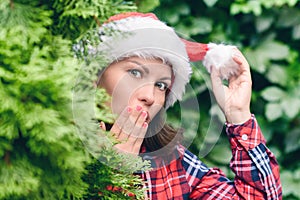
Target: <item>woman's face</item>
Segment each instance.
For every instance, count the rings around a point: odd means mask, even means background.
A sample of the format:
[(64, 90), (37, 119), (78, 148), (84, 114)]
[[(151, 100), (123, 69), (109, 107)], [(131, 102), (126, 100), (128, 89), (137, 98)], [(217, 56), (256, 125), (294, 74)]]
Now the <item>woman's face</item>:
[(157, 59), (147, 59), (136, 57), (131, 57), (121, 61), (113, 63), (109, 66), (107, 68), (102, 75), (100, 81), (100, 86), (106, 89), (107, 93), (112, 96), (112, 101), (110, 105), (113, 113), (119, 114), (128, 106), (135, 108), (138, 106), (142, 106), (142, 110), (148, 112), (148, 116), (147, 120), (148, 124), (163, 106), (165, 102), (166, 94), (167, 89), (171, 86), (172, 70), (170, 66)]

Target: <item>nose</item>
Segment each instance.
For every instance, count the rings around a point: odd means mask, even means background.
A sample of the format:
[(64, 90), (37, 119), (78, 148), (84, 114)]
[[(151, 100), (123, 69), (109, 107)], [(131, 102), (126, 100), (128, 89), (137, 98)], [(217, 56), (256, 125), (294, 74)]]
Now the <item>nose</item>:
[(149, 106), (153, 104), (155, 100), (155, 87), (153, 83), (151, 84), (146, 84), (139, 88), (138, 91), (138, 100), (143, 104)]

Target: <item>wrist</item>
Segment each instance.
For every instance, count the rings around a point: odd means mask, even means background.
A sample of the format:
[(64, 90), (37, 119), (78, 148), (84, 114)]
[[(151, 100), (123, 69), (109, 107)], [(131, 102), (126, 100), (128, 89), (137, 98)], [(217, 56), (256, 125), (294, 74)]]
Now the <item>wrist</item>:
[(249, 120), (251, 118), (251, 114), (250, 110), (246, 110), (248, 111), (233, 111), (226, 114), (225, 115), (227, 123), (236, 124), (242, 124)]

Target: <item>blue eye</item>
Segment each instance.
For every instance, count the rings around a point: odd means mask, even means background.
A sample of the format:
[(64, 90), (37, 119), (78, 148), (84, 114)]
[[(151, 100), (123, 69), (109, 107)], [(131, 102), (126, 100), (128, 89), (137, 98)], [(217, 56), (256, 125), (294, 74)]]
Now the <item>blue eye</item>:
[(137, 78), (141, 78), (142, 76), (142, 72), (138, 70), (134, 69), (130, 69), (132, 70), (128, 70), (129, 74), (130, 74), (135, 77)]
[(166, 83), (162, 82), (158, 82), (154, 85), (156, 86), (162, 91), (166, 91), (168, 87), (168, 85)]

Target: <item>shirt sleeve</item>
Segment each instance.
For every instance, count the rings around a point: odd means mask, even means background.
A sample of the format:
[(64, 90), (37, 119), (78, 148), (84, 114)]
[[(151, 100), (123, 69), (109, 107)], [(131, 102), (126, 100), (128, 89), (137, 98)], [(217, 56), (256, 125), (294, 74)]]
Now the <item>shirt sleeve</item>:
[(279, 173), (279, 166), (273, 153), (266, 147), (266, 143), (254, 115), (252, 115), (250, 119), (243, 124), (238, 125), (226, 123), (226, 130), (230, 143), (232, 151), (232, 158), (230, 162), (230, 167), (236, 176), (233, 181), (227, 179), (223, 172), (216, 168), (211, 168), (201, 179), (194, 188), (190, 195), (191, 199), (252, 199), (264, 199), (275, 200), (282, 199), (282, 191)]

